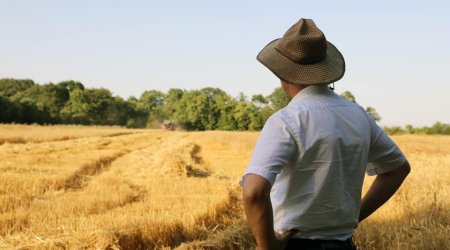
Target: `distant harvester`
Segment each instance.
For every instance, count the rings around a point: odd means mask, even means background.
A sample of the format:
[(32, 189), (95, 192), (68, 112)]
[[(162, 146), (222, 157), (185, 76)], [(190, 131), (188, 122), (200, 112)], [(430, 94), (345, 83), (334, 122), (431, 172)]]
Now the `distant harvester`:
[(175, 125), (172, 121), (168, 120), (164, 120), (162, 124), (161, 125), (161, 129), (173, 131), (175, 130)]

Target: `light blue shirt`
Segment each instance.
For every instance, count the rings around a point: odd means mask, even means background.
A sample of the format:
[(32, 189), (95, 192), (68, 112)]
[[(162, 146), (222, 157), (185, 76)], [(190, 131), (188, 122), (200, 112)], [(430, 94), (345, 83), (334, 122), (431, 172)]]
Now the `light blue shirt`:
[(343, 240), (350, 237), (358, 223), (360, 209), (362, 186), (365, 173), (373, 175), (391, 171), (402, 165), (406, 159), (398, 147), (394, 143), (365, 111), (361, 106), (343, 99), (330, 90), (326, 84), (319, 86), (310, 86), (300, 91), (286, 107), (273, 114), (267, 121), (258, 140), (251, 159), (243, 176), (250, 173), (259, 175), (265, 178), (272, 184), (271, 195), (274, 217), (274, 227), (276, 232), (284, 232), (291, 229), (298, 229), (297, 238), (324, 239), (334, 239)]

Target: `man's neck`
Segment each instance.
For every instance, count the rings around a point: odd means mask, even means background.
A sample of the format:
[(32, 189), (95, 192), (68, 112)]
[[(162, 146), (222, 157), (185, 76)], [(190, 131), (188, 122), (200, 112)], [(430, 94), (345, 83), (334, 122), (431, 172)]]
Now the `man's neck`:
[(282, 80), (281, 79), (281, 84), (283, 89), (288, 96), (292, 97), (296, 96), (299, 92), (309, 86), (307, 85), (298, 85), (286, 82)]

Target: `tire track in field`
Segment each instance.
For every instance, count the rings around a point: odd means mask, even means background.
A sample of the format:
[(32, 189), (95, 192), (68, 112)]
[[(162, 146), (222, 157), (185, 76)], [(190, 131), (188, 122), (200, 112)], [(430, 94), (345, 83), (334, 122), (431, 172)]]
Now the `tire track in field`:
[[(7, 164), (9, 160), (7, 156), (14, 157), (23, 157), (26, 155), (35, 161), (40, 158), (44, 158), (48, 155), (53, 153), (57, 154), (65, 151), (61, 157), (67, 154), (75, 154), (81, 156), (80, 152), (95, 150), (97, 152), (104, 152), (118, 147), (118, 145), (128, 147), (121, 150), (116, 150), (111, 153), (81, 164), (81, 167), (67, 177), (46, 182), (41, 188), (41, 192), (19, 196), (13, 199), (15, 203), (5, 207), (1, 207), (0, 213), (12, 212), (19, 209), (25, 209), (31, 206), (35, 200), (46, 199), (48, 192), (52, 197), (52, 193), (62, 190), (68, 190), (81, 189), (96, 176), (109, 168), (114, 161), (132, 152), (149, 146), (152, 140), (152, 135), (141, 138), (124, 138), (128, 141), (118, 140), (106, 140), (104, 139), (96, 141), (91, 138), (86, 141), (81, 141), (72, 147), (69, 145), (63, 145), (59, 143), (53, 144), (49, 144), (50, 148), (34, 148), (30, 150), (23, 150), (26, 152), (17, 152), (13, 155), (6, 153), (6, 159), (1, 159), (6, 161), (0, 171), (9, 171), (16, 172), (16, 168), (9, 169)], [(149, 139), (149, 143), (141, 143), (147, 138)], [(5, 200), (7, 197), (3, 197)]]
[[(103, 199), (103, 197), (92, 202), (87, 202), (93, 204), (85, 204), (85, 213), (90, 215), (102, 213), (106, 211), (116, 209), (133, 203), (142, 201), (145, 197), (147, 193), (145, 187), (135, 183), (124, 176), (116, 172), (110, 172), (109, 175), (98, 177), (102, 174), (112, 168), (120, 168), (128, 164), (135, 157), (143, 152), (156, 152), (161, 150), (161, 137), (150, 136), (144, 145), (138, 146), (128, 141), (121, 144), (123, 145), (131, 145), (135, 148), (127, 148), (110, 155), (104, 156), (97, 159), (86, 164), (70, 177), (66, 181), (64, 187), (64, 191), (71, 191), (77, 193), (76, 198), (85, 196), (82, 192), (92, 193), (95, 192), (102, 192), (106, 189), (108, 193), (114, 192), (118, 186), (122, 185), (122, 193), (124, 188), (129, 190), (125, 194), (119, 195), (119, 199), (114, 195), (106, 195), (113, 199)], [(166, 136), (163, 144), (173, 144), (173, 137)], [(115, 148), (114, 144), (105, 148)], [(120, 175), (120, 179), (114, 176)], [(93, 190), (91, 183), (95, 186)]]
[[(112, 154), (100, 157), (90, 162), (84, 164), (75, 172), (69, 177), (65, 180), (63, 189), (79, 189), (86, 185), (86, 183), (96, 176), (109, 169), (114, 162), (119, 159), (134, 152), (139, 151), (143, 149), (156, 146), (149, 143), (152, 141), (150, 140), (142, 146), (134, 146), (132, 145), (138, 142), (132, 140), (130, 141), (119, 142), (121, 147), (128, 146), (127, 148), (118, 151)], [(117, 146), (113, 142), (109, 141), (109, 142), (97, 145), (97, 149), (113, 149)]]
[(99, 174), (104, 171), (108, 169), (115, 160), (125, 155), (131, 151), (121, 151), (112, 155), (104, 156), (94, 160), (88, 163), (83, 164), (79, 170), (78, 170), (65, 180), (63, 188), (67, 190), (68, 189), (79, 189), (85, 185), (85, 183), (89, 181), (92, 177)]
[[(51, 190), (47, 190), (40, 194), (34, 196), (27, 202), (3, 211), (0, 218), (0, 222), (3, 226), (0, 227), (0, 236), (6, 233), (18, 233), (30, 227), (33, 214), (30, 210), (41, 210), (42, 203), (43, 199), (50, 203), (61, 211), (60, 206), (65, 203), (63, 211), (70, 211), (74, 209), (81, 209), (80, 212), (89, 215), (97, 214), (109, 210), (124, 206), (128, 204), (141, 201), (145, 196), (145, 189), (137, 185), (124, 181), (120, 182), (120, 189), (128, 190), (126, 194), (112, 199), (113, 200), (103, 199), (96, 199), (87, 201), (80, 198), (80, 192), (86, 191), (91, 193), (97, 191), (94, 189), (84, 190), (94, 178), (110, 168), (115, 161), (133, 152), (146, 148), (156, 146), (150, 142), (157, 141), (151, 136), (144, 138), (131, 138), (127, 141), (119, 141), (121, 146), (126, 146), (126, 149), (116, 150), (109, 154), (100, 157), (84, 164), (70, 176), (57, 186)], [(117, 142), (113, 144), (109, 143), (107, 144), (101, 143), (97, 145), (102, 150), (110, 150), (117, 147)], [(78, 203), (84, 203), (81, 207), (76, 203), (66, 202), (70, 200), (77, 200), (80, 199)], [(15, 215), (26, 215), (24, 218)], [(74, 207), (66, 206), (70, 204), (74, 205)]]

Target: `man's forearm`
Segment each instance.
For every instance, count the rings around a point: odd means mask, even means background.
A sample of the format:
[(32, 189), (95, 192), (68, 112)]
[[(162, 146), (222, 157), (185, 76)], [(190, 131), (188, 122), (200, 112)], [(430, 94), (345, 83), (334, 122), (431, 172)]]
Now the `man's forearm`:
[(252, 200), (244, 200), (245, 211), (247, 218), (248, 224), (257, 242), (259, 249), (270, 249), (270, 246), (274, 244), (275, 238), (273, 227), (273, 219), (272, 208), (271, 204), (270, 199)]
[(270, 197), (270, 191), (271, 187), (267, 180), (257, 175), (249, 174), (247, 176), (243, 186), (243, 195), (244, 207), (247, 218), (247, 222), (257, 242), (259, 249), (271, 249), (271, 247), (275, 242), (275, 236), (273, 226), (273, 218), (272, 207)]
[(410, 167), (408, 162), (404, 162), (406, 163), (394, 171), (387, 173), (378, 175), (375, 180), (372, 184), (369, 190), (364, 197), (361, 203), (361, 208), (360, 212), (359, 221), (364, 220), (385, 203), (398, 189), (410, 171)]

